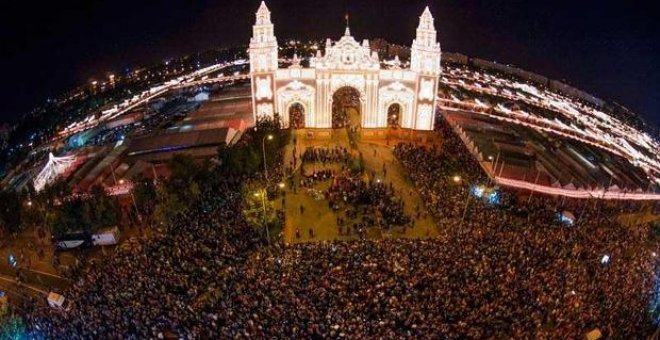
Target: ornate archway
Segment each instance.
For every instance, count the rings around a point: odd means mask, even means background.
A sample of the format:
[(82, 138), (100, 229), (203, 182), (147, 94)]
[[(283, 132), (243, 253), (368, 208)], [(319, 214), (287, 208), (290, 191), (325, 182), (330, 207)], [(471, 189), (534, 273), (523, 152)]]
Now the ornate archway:
[(393, 103), (388, 106), (387, 111), (387, 127), (392, 128), (397, 128), (401, 127), (402, 115), (402, 106), (398, 103)]
[(361, 126), (361, 96), (358, 90), (350, 86), (343, 86), (335, 91), (332, 96), (332, 128), (357, 127)]
[(290, 104), (288, 108), (288, 117), (289, 127), (296, 129), (300, 129), (305, 128), (305, 107), (299, 102), (295, 102)]

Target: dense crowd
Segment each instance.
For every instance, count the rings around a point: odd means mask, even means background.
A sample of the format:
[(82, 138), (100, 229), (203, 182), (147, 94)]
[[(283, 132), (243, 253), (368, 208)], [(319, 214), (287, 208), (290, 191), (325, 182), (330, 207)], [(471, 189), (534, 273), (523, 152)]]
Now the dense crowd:
[[(650, 253), (640, 253), (625, 261), (613, 261), (607, 267), (594, 262), (591, 251), (582, 247), (586, 240), (574, 240), (576, 247), (566, 247), (569, 235), (556, 229), (547, 234), (511, 227), (502, 227), (495, 230), (475, 230), (467, 239), (450, 239), (363, 241), (297, 245), (262, 260), (256, 265), (236, 271), (229, 290), (234, 310), (226, 324), (231, 336), (306, 338), (512, 338), (519, 339), (546, 338), (581, 339), (587, 331), (598, 328), (609, 338), (642, 338), (652, 332), (649, 321), (645, 318), (646, 300), (633, 289), (638, 284), (652, 284)], [(620, 256), (625, 247), (611, 249)]]
[[(394, 151), (411, 178), (442, 233), (442, 237), (420, 240), (400, 239), (316, 242), (281, 247), (265, 247), (259, 233), (242, 219), (239, 182), (228, 179), (206, 188), (202, 202), (137, 250), (120, 250), (100, 266), (90, 267), (65, 295), (74, 302), (70, 313), (37, 308), (28, 320), (32, 328), (51, 338), (203, 338), (452, 338), (579, 339), (596, 327), (610, 339), (645, 339), (655, 329), (651, 319), (656, 287), (657, 248), (650, 228), (624, 229), (611, 217), (637, 207), (542, 197), (527, 198), (504, 192), (501, 202), (494, 204), (472, 197), (467, 183), (488, 184), (488, 179), (447, 126), (440, 122), (438, 133), (444, 137), (440, 147), (425, 147), (401, 143)], [(390, 224), (407, 223), (402, 204), (389, 184), (365, 182), (343, 174), (328, 173), (333, 183), (325, 195), (330, 205), (350, 218), (351, 210), (374, 209), (374, 215)], [(555, 215), (558, 209), (572, 210), (579, 218), (572, 227), (561, 223)], [(378, 223), (375, 218), (362, 221), (364, 227)]]
[(300, 103), (295, 103), (290, 107), (289, 112), (289, 126), (294, 129), (300, 129), (305, 127), (304, 107)]
[[(331, 209), (337, 213), (340, 211), (344, 213), (346, 220), (360, 218), (359, 222), (353, 225), (353, 229), (358, 230), (363, 230), (368, 227), (373, 226), (378, 226), (388, 229), (394, 226), (409, 226), (412, 222), (412, 218), (404, 213), (404, 203), (402, 199), (396, 197), (394, 188), (391, 184), (387, 185), (380, 181), (374, 180), (367, 182), (360, 178), (356, 178), (344, 176), (338, 176), (334, 178), (330, 187), (326, 193), (326, 198)], [(339, 223), (340, 226), (345, 223)]]
[(387, 126), (392, 128), (396, 128), (400, 127), (401, 117), (402, 119), (400, 110), (401, 108), (399, 104), (393, 104), (388, 107), (387, 118)]
[(255, 249), (255, 244), (261, 242), (257, 231), (243, 220), (240, 209), (242, 198), (237, 188), (238, 183), (230, 179), (208, 188), (199, 204), (193, 209), (182, 213), (174, 223), (136, 248), (120, 249), (100, 265), (90, 266), (64, 295), (71, 301), (71, 310), (67, 312), (58, 312), (45, 307), (35, 309), (28, 320), (36, 337), (43, 335), (49, 338), (65, 339), (130, 338), (136, 339), (161, 338), (171, 335), (186, 336), (197, 336), (214, 323), (213, 316), (198, 308), (223, 288), (219, 277), (244, 260), (249, 250)]
[[(518, 316), (509, 320), (515, 327), (497, 335), (551, 338), (577, 338), (593, 328), (598, 328), (610, 338), (642, 338), (650, 333), (653, 326), (649, 310), (656, 284), (657, 246), (651, 243), (653, 236), (647, 225), (635, 230), (623, 228), (614, 218), (622, 213), (635, 211), (640, 207), (632, 203), (617, 203), (551, 198), (543, 196), (523, 197), (504, 191), (499, 205), (475, 197), (469, 185), (489, 185), (487, 177), (459, 139), (452, 133), (449, 126), (440, 121), (437, 131), (444, 137), (442, 147), (427, 147), (404, 144), (395, 147), (395, 154), (402, 163), (422, 196), (427, 208), (447, 238), (475, 252), (473, 259), (455, 259), (450, 263), (464, 263), (479, 275), (479, 279), (470, 281), (474, 291), (500, 297), (489, 302), (488, 308), (479, 309), (482, 320), (496, 320), (507, 313)], [(562, 211), (572, 211), (577, 218), (573, 225), (564, 224), (556, 217)], [(483, 337), (490, 334), (487, 328), (474, 327), (472, 336)], [(482, 276), (485, 269), (491, 274)], [(489, 327), (496, 325), (488, 321)]]
[(332, 128), (339, 128), (350, 127), (350, 123), (349, 110), (353, 110), (360, 107), (360, 95), (356, 90), (349, 88), (344, 88), (339, 90), (333, 95), (332, 110)]

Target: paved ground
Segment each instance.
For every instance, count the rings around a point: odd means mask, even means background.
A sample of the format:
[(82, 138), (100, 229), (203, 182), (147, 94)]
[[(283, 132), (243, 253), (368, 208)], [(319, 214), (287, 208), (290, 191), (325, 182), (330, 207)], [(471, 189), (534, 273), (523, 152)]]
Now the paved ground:
[[(403, 229), (399, 227), (388, 230), (383, 230), (375, 226), (368, 229), (367, 234), (369, 238), (410, 237), (430, 237), (438, 235), (438, 231), (433, 221), (425, 212), (422, 201), (411, 182), (406, 176), (404, 170), (393, 154), (391, 146), (386, 145), (385, 141), (372, 141), (368, 142), (358, 141), (356, 148), (350, 149), (347, 132), (343, 129), (336, 129), (329, 140), (312, 140), (305, 137), (305, 130), (299, 130), (295, 132), (296, 137), (292, 139), (292, 143), (285, 148), (285, 155), (284, 164), (288, 164), (293, 157), (294, 139), (298, 160), (307, 147), (329, 147), (342, 146), (352, 150), (353, 155), (357, 158), (362, 152), (365, 168), (365, 181), (372, 177), (387, 184), (392, 183), (395, 189), (396, 196), (403, 199), (405, 203), (405, 213), (414, 217), (416, 208), (420, 207), (423, 213), (415, 222), (415, 227)], [(285, 189), (286, 195), (286, 204), (285, 209), (286, 223), (283, 231), (284, 241), (288, 243), (316, 241), (356, 239), (357, 235), (340, 235), (337, 225), (337, 216), (344, 216), (343, 211), (335, 213), (331, 210), (326, 200), (322, 197), (323, 192), (330, 186), (330, 181), (325, 181), (314, 186), (312, 190), (306, 189), (293, 191), (288, 185)], [(339, 165), (324, 166), (318, 163), (306, 165), (305, 170), (311, 172), (328, 168), (338, 169)], [(294, 183), (299, 183), (301, 177), (298, 163), (298, 167), (294, 179)], [(273, 205), (279, 209), (282, 205), (281, 200), (276, 200)], [(314, 238), (310, 237), (309, 229), (314, 230)], [(299, 229), (300, 237), (296, 238), (296, 229)], [(300, 209), (300, 205), (304, 205), (304, 214)], [(386, 175), (382, 171), (385, 164)], [(393, 140), (390, 145), (396, 145)]]
[(651, 207), (646, 208), (641, 211), (637, 213), (623, 214), (617, 217), (618, 222), (625, 226), (632, 227), (638, 226), (638, 225), (660, 221), (660, 216), (653, 214)]

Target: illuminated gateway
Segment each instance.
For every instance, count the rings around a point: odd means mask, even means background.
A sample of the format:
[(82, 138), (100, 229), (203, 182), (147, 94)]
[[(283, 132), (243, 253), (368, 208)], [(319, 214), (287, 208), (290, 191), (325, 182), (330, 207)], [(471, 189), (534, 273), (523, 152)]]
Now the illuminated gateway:
[(398, 125), (403, 128), (422, 130), (432, 130), (434, 122), (434, 107), (441, 68), (440, 64), (441, 52), (440, 45), (437, 41), (433, 18), (428, 7), (422, 13), (412, 46), (410, 69), (401, 69), (396, 58), (392, 68), (382, 69), (377, 53), (370, 51), (368, 40), (356, 41), (347, 26), (344, 36), (337, 41), (327, 40), (324, 54), (319, 49), (315, 57), (311, 58), (309, 68), (302, 67), (297, 56), (289, 68), (278, 68), (278, 45), (267, 6), (262, 2), (258, 10), (249, 49), (254, 117), (272, 117), (278, 112), (284, 126), (289, 126), (289, 113), (292, 105), (299, 104), (303, 109), (304, 126), (310, 128), (332, 128), (332, 96), (339, 90), (347, 87), (359, 92), (361, 128), (386, 128), (388, 124), (388, 110), (391, 105), (399, 104), (400, 115)]

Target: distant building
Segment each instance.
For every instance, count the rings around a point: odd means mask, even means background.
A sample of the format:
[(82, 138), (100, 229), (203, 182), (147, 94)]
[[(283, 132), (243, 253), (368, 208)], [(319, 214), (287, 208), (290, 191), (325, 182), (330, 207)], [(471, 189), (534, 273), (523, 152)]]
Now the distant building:
[(371, 49), (377, 51), (379, 55), (387, 59), (392, 59), (398, 57), (403, 60), (410, 60), (411, 48), (409, 47), (390, 43), (380, 37), (371, 41), (370, 44)]

